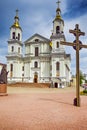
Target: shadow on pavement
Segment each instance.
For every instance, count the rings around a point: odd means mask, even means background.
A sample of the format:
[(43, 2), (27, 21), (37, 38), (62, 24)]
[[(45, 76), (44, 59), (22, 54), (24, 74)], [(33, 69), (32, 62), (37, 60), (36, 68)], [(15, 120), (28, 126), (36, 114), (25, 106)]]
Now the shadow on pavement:
[(63, 101), (60, 99), (60, 100), (48, 99), (44, 98), (40, 98), (40, 100), (53, 102), (64, 104), (73, 105), (73, 101), (72, 103), (68, 103)]

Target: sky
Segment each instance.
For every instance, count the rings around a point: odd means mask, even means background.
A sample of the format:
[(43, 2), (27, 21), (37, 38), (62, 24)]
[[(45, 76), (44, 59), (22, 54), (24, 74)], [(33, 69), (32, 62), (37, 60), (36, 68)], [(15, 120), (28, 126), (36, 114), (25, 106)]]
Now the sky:
[[(53, 27), (53, 23), (52, 23), (56, 15), (56, 13), (57, 3), (56, 5), (57, 0), (2, 0), (2, 1), (0, 0), (0, 63), (6, 63), (6, 57), (8, 49), (8, 45), (7, 41), (9, 40), (10, 32), (10, 28), (11, 26), (14, 22), (15, 10), (18, 9), (19, 11), (20, 25), (23, 31), (23, 42), (33, 35), (33, 34), (38, 33), (41, 35), (45, 36), (46, 38), (50, 38), (51, 35), (51, 31)], [(79, 26), (82, 32), (85, 32), (85, 36), (81, 36), (80, 38), (80, 42), (81, 40), (83, 44), (87, 44), (87, 0), (60, 0), (61, 2), (60, 6), (61, 10), (61, 14), (65, 24), (64, 25), (64, 32), (66, 39), (66, 41), (72, 42), (76, 39), (75, 38), (72, 34), (69, 33), (69, 29), (74, 29), (76, 24), (79, 24)], [(80, 69), (83, 73), (87, 74), (87, 49), (81, 49), (80, 52)], [(72, 54), (71, 55), (71, 70), (72, 74), (75, 74), (76, 70), (76, 51), (71, 47), (66, 47), (66, 53)]]

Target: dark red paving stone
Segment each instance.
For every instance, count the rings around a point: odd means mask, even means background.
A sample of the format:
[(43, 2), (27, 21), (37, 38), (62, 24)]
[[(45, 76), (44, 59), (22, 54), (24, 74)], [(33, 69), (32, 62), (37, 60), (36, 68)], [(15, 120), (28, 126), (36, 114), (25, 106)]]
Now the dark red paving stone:
[(87, 97), (85, 96), (81, 96), (81, 107), (77, 107), (73, 106), (73, 98), (75, 97), (74, 93), (69, 93), (65, 92), (67, 93), (41, 93), (43, 94), (38, 93), (20, 94), (9, 94), (9, 95), (4, 97), (0, 97), (0, 130), (87, 130)]

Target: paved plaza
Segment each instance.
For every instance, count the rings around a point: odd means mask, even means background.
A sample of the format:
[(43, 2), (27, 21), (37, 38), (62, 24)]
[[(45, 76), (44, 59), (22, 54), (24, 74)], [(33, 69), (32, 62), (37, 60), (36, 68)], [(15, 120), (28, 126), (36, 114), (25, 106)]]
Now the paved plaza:
[(75, 88), (70, 88), (72, 87), (62, 89), (48, 88), (31, 88), (13, 87), (8, 87), (8, 96), (1, 96), (0, 99), (0, 130), (87, 130), (87, 96), (81, 96), (81, 107), (77, 107), (73, 106), (73, 100), (75, 97)]

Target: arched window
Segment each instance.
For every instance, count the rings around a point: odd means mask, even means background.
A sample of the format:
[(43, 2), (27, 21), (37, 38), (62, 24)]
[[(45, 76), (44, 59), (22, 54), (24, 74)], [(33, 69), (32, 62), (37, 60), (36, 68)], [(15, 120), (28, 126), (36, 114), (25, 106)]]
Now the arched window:
[(56, 43), (56, 48), (59, 48), (59, 42)]
[(24, 71), (24, 66), (22, 66), (22, 71)]
[(13, 32), (12, 37), (14, 40), (15, 38), (15, 32)]
[(10, 66), (10, 70), (12, 73), (13, 69), (13, 64), (11, 64)]
[(13, 76), (13, 64), (10, 64), (10, 78), (14, 77)]
[(18, 33), (18, 40), (20, 40), (20, 33)]
[(14, 52), (14, 46), (11, 47), (11, 52)]
[(35, 47), (35, 56), (38, 56), (39, 51), (38, 47)]
[(56, 76), (59, 76), (60, 74), (60, 63), (58, 61), (56, 64)]
[(37, 68), (38, 66), (38, 62), (36, 60), (34, 63), (34, 67)]
[(24, 74), (22, 74), (22, 77), (24, 77)]
[(56, 29), (56, 30), (57, 35), (60, 31), (60, 26), (57, 26)]
[(18, 47), (18, 53), (20, 53), (20, 47)]
[(34, 77), (34, 83), (37, 83), (38, 81), (38, 74), (39, 73), (35, 72)]
[(35, 39), (35, 42), (38, 42), (39, 40), (40, 39)]
[(56, 70), (59, 71), (60, 65), (60, 63), (58, 61), (56, 64)]

